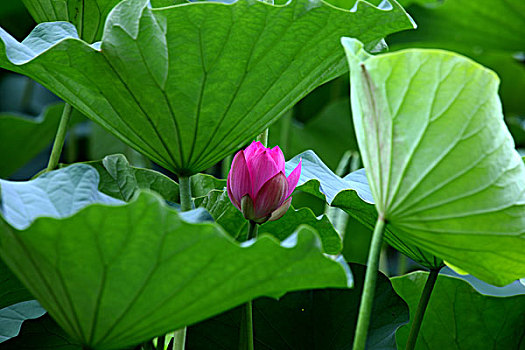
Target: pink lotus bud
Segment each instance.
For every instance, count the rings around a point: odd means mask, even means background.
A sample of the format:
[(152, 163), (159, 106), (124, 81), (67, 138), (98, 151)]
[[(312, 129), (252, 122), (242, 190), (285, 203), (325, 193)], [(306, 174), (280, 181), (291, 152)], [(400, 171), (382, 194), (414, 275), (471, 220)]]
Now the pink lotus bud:
[(264, 147), (260, 142), (254, 142), (250, 146), (235, 155), (227, 181), (228, 196), (235, 207), (241, 211), (246, 219), (261, 224), (269, 220), (273, 221), (282, 217), (290, 206), (292, 199), (291, 195), (297, 185), (301, 171), (301, 161), (287, 178), (285, 172), (285, 161), (283, 153), (277, 145), (272, 149)]

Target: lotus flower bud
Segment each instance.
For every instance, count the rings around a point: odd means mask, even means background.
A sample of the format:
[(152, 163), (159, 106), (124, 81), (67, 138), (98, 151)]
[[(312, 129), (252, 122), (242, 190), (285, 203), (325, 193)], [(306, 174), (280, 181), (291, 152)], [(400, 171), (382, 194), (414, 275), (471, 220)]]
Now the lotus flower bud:
[(227, 181), (228, 196), (235, 207), (242, 212), (245, 218), (254, 222), (261, 224), (269, 220), (273, 221), (282, 217), (290, 206), (292, 199), (291, 195), (297, 185), (301, 171), (301, 161), (287, 178), (285, 172), (285, 161), (283, 153), (278, 146), (271, 149), (265, 147), (259, 142), (254, 141), (250, 146), (235, 155)]

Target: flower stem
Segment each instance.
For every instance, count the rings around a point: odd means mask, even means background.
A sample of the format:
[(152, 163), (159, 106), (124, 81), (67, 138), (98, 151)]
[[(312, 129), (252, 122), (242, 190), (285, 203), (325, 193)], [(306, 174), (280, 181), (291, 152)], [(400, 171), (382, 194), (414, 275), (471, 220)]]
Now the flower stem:
[(190, 177), (188, 176), (179, 176), (179, 185), (180, 199), (181, 211), (188, 211), (192, 209), (192, 201), (191, 192)]
[[(185, 176), (179, 175), (179, 191), (180, 199), (181, 211), (188, 211), (192, 209), (192, 200), (191, 193), (190, 176)], [(187, 328), (185, 327), (174, 332), (174, 340), (172, 350), (184, 350), (185, 346), (186, 332)]]
[(253, 302), (249, 301), (243, 305), (243, 313), (241, 317), (240, 338), (239, 346), (239, 350), (254, 350), (253, 334), (253, 330), (252, 307), (252, 303)]
[(54, 170), (57, 166), (59, 162), (60, 157), (64, 143), (67, 131), (68, 126), (72, 111), (72, 108), (70, 104), (66, 103), (64, 107), (59, 125), (48, 164), (46, 171), (47, 172)]
[[(253, 301), (248, 301), (243, 307), (243, 313), (241, 318), (240, 333), (239, 346), (239, 350), (254, 350), (253, 331), (252, 302)], [(248, 240), (252, 239), (257, 237), (258, 229), (258, 225), (253, 221), (249, 221), (249, 225), (247, 239)]]
[(367, 263), (367, 267), (364, 286), (360, 306), (353, 346), (353, 350), (364, 350), (366, 343), (372, 308), (375, 291), (375, 287), (378, 270), (379, 261), (382, 243), (382, 239), (386, 222), (382, 215), (379, 215), (375, 227), (373, 234)]
[(269, 130), (267, 127), (262, 133), (257, 136), (257, 141), (261, 142), (263, 145), (263, 146), (267, 147), (268, 141), (268, 136)]
[(438, 276), (440, 268), (438, 269), (431, 269), (428, 277), (421, 295), (416, 312), (414, 316), (406, 345), (406, 349), (410, 350), (414, 349), (417, 341), (419, 331), (421, 327), (425, 312)]

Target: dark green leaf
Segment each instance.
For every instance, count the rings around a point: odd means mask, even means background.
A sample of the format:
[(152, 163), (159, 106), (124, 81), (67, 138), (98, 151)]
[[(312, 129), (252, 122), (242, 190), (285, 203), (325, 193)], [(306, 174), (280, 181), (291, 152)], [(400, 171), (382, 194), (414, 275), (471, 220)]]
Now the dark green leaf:
[(54, 350), (82, 350), (81, 346), (73, 341), (69, 337), (56, 323), (48, 314), (33, 320), (26, 320), (22, 326), (19, 335), (1, 344), (0, 349), (3, 350), (43, 350), (47, 349)]
[[(340, 253), (342, 246), (341, 238), (325, 215), (317, 218), (311, 210), (307, 208), (302, 208), (295, 210), (292, 206), (283, 217), (278, 220), (271, 222), (267, 222), (260, 226), (258, 230), (259, 234), (267, 233), (283, 241), (301, 225), (304, 224), (308, 225), (315, 229), (319, 234), (321, 239), (324, 252), (328, 254), (336, 254)], [(215, 220), (219, 224), (231, 235), (235, 238), (240, 238), (246, 235), (248, 228), (248, 223), (239, 210), (234, 207), (225, 191), (212, 191), (207, 196), (196, 201), (196, 205), (206, 208)]]
[(338, 39), (343, 35), (356, 36), (372, 48), (389, 33), (413, 27), (411, 20), (397, 3), (393, 2), (390, 10), (381, 9), (360, 0), (353, 11), (339, 9), (322, 1), (294, 0), (284, 6), (273, 6), (260, 1), (238, 1), (230, 5), (214, 2), (191, 3), (158, 9), (149, 9), (147, 0), (126, 0), (116, 6), (108, 18), (101, 46), (90, 46), (79, 40), (75, 28), (67, 23), (44, 23), (38, 26), (23, 43), (18, 43), (4, 31), (0, 30), (0, 66), (27, 75), (41, 83), (76, 108), (109, 130), (129, 145), (171, 171), (184, 175), (193, 174), (208, 168), (239, 148), (275, 121), (301, 98), (317, 86), (342, 74), (347, 68)]
[[(264, 298), (253, 301), (255, 348), (259, 350), (292, 349), (298, 350), (309, 349), (343, 350), (352, 348), (353, 337), (363, 285), (365, 270), (363, 265), (351, 264), (351, 268), (355, 277), (356, 284), (352, 290), (332, 289), (288, 293), (279, 300)], [(395, 332), (402, 325), (408, 322), (408, 313), (407, 306), (400, 297), (395, 294), (387, 277), (379, 272), (370, 328), (368, 336), (367, 349), (395, 349)], [(234, 349), (238, 347), (241, 307), (200, 323), (188, 329), (188, 348), (196, 350), (213, 349)]]
[(0, 171), (0, 177), (6, 178), (28, 162), (38, 154), (53, 141), (58, 125), (63, 108), (63, 104), (59, 104), (50, 107), (45, 110), (39, 118), (31, 118), (5, 113), (0, 115), (0, 156), (1, 160)]
[(34, 298), (21, 283), (18, 279), (10, 270), (0, 258), (0, 309), (4, 308), (11, 305), (19, 303), (24, 301), (28, 301), (34, 299)]
[(431, 42), (439, 44), (439, 47), (453, 49), (459, 45), (470, 50), (501, 50), (511, 52), (522, 52), (525, 48), (525, 2), (518, 0), (479, 0), (475, 1), (467, 0), (402, 0), (399, 2), (405, 6), (417, 3), (409, 8), (409, 12), (418, 25), (417, 30), (396, 35), (392, 39), (397, 42)]
[[(98, 192), (98, 172), (91, 167), (81, 164), (48, 173), (32, 181), (16, 183), (2, 181), (2, 218), (0, 222), (0, 256), (44, 306), (57, 322), (73, 339), (98, 350), (123, 348), (202, 320), (260, 296), (279, 297), (288, 291), (313, 288), (346, 287), (351, 283), (351, 276), (345, 266), (326, 257), (320, 252), (320, 242), (314, 230), (304, 225), (281, 244), (272, 236), (262, 235), (256, 240), (239, 245), (216, 224), (187, 222), (195, 217), (195, 211), (180, 214), (165, 204), (159, 196), (144, 192), (128, 205)], [(25, 193), (30, 193), (31, 201), (23, 201)]]
[[(466, 282), (456, 278), (440, 274), (433, 291), (424, 317), (417, 344), (416, 349), (445, 349), (449, 350), (472, 349), (522, 349), (525, 334), (525, 295), (504, 298), (488, 296), (478, 293)], [(419, 271), (400, 277), (395, 277), (391, 279), (394, 289), (409, 305), (411, 316), (415, 313), (428, 273)], [(397, 330), (396, 338), (399, 348), (404, 348), (411, 323)]]

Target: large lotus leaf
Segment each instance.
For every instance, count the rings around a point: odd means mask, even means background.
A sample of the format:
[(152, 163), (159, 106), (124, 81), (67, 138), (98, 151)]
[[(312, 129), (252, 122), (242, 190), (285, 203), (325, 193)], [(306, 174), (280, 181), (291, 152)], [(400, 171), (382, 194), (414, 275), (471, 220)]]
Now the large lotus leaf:
[(21, 0), (37, 23), (45, 22), (64, 21), (73, 23), (76, 27), (81, 38), (90, 43), (101, 39), (105, 20), (111, 9), (122, 0), (26, 0)]
[(24, 321), (37, 318), (41, 316), (46, 312), (36, 300), (22, 302), (0, 309), (0, 343), (1, 343), (17, 336)]
[[(472, 349), (522, 349), (525, 336), (525, 295), (519, 295), (511, 297), (497, 297), (480, 294), (466, 282), (460, 279), (440, 274), (437, 280), (428, 305), (419, 334), (416, 349), (445, 349), (449, 350)], [(425, 283), (429, 274), (421, 271), (390, 279), (396, 292), (408, 303), (411, 315), (415, 313)], [(411, 323), (398, 329), (396, 336), (397, 344), (400, 349), (405, 347)]]
[(401, 230), (400, 239), (424, 249), (479, 278), (495, 285), (505, 285), (525, 275), (525, 167), (514, 147), (513, 140), (504, 123), (498, 94), (498, 78), (493, 72), (464, 57), (448, 52), (436, 50), (408, 50), (372, 57), (365, 52), (361, 43), (354, 39), (342, 38), (351, 69), (351, 93), (353, 117), (359, 145), (377, 210), (391, 226)]
[[(307, 151), (296, 156), (286, 163), (286, 168), (289, 172), (297, 166), (302, 159), (302, 167), (301, 176), (296, 189), (312, 194), (326, 201), (329, 205), (340, 208), (372, 230), (377, 220), (377, 213), (364, 169), (353, 172), (342, 178), (333, 173), (313, 151)], [(407, 243), (399, 238), (402, 233), (398, 228), (386, 226), (385, 239), (389, 244), (415, 261), (429, 268), (437, 268), (442, 266), (442, 260), (415, 246)]]
[[(326, 215), (317, 218), (309, 208), (301, 208), (297, 210), (291, 207), (283, 217), (276, 221), (269, 221), (259, 226), (258, 231), (259, 234), (267, 233), (272, 235), (282, 241), (286, 239), (299, 226), (303, 224), (309, 225), (317, 231), (321, 239), (323, 251), (328, 254), (337, 254), (341, 252), (342, 246), (341, 238)], [(219, 225), (220, 224), (233, 238), (244, 240), (248, 232), (248, 222), (237, 208), (234, 207), (225, 191), (214, 190), (208, 193), (206, 197), (196, 199), (196, 205), (206, 208)]]
[(88, 165), (81, 164), (48, 173), (32, 181), (18, 183), (1, 181), (2, 201), (0, 228), (0, 256), (57, 322), (73, 339), (93, 349), (120, 349), (202, 320), (260, 296), (278, 297), (288, 291), (303, 289), (331, 287), (347, 288), (352, 278), (345, 266), (324, 256), (320, 250), (320, 242), (314, 230), (304, 225), (282, 243), (267, 234), (240, 246), (217, 224), (194, 222), (195, 218), (203, 209), (180, 214), (165, 204), (159, 196), (146, 191), (127, 204), (98, 192), (98, 172)]
[(231, 5), (214, 2), (200, 2), (150, 10), (147, 0), (126, 0), (117, 5), (108, 17), (102, 43), (91, 46), (80, 40), (74, 27), (64, 22), (42, 23), (20, 44), (4, 31), (0, 30), (0, 66), (26, 75), (36, 80), (133, 147), (164, 167), (179, 174), (188, 175), (204, 170), (236, 150), (267, 127), (313, 88), (341, 74), (346, 70), (343, 51), (337, 46), (341, 35), (353, 35), (369, 45), (376, 45), (386, 34), (413, 27), (411, 20), (397, 3), (393, 2), (390, 10), (381, 9), (360, 0), (352, 11), (336, 8), (322, 1), (294, 0), (285, 6), (274, 6), (258, 1), (238, 1)]
[[(257, 299), (253, 303), (254, 347), (259, 350), (274, 350), (279, 349), (302, 350), (306, 349), (347, 350), (352, 348), (353, 339), (366, 268), (362, 265), (350, 264), (356, 283), (353, 289), (332, 289), (292, 292), (277, 300), (266, 298)], [(396, 349), (396, 329), (408, 322), (408, 309), (406, 304), (394, 291), (388, 278), (378, 271), (373, 309), (367, 343), (367, 349), (372, 350)], [(228, 350), (237, 348), (239, 343), (239, 327), (241, 323), (242, 308), (237, 308), (188, 328), (187, 339), (187, 348), (194, 350), (221, 349)]]

